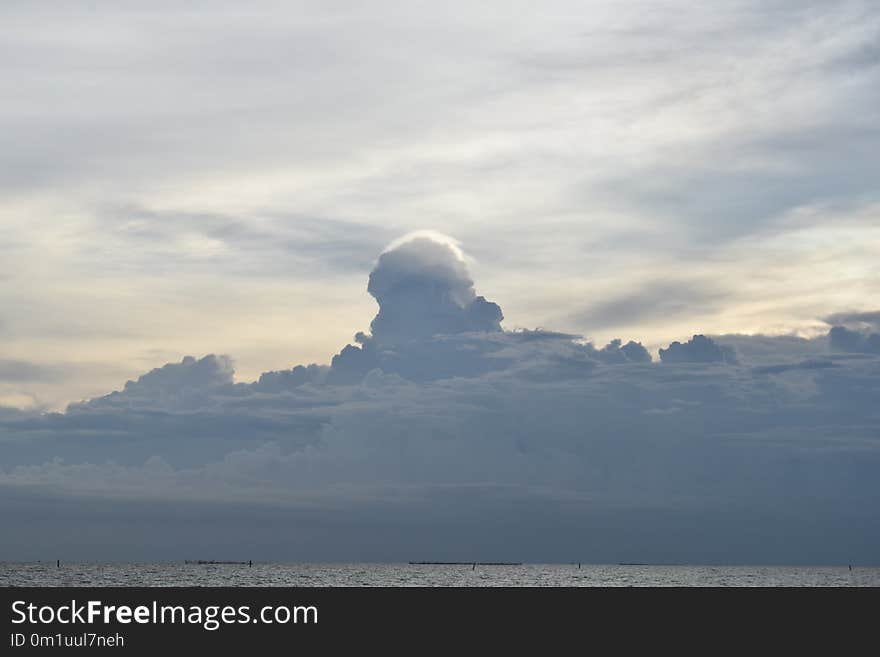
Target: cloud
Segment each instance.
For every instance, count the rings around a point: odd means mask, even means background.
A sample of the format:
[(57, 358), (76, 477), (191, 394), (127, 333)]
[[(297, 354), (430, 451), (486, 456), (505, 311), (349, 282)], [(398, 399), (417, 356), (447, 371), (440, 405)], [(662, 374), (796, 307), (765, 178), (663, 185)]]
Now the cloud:
[(243, 216), (211, 212), (155, 210), (136, 203), (103, 208), (95, 223), (102, 232), (118, 243), (136, 246), (121, 265), (131, 272), (150, 272), (159, 264), (164, 268), (172, 267), (179, 275), (214, 267), (221, 261), (225, 271), (244, 276), (266, 277), (358, 272), (370, 266), (370, 255), (387, 243), (396, 232), (391, 226), (369, 224), (333, 218), (269, 211), (250, 212)]
[[(142, 517), (167, 534), (166, 541), (144, 537), (136, 530), (81, 549), (118, 558), (137, 553), (140, 537), (162, 554), (204, 546), (168, 509), (185, 509), (190, 527), (204, 527), (204, 540), (243, 550), (255, 517), (290, 517), (297, 531), (278, 530), (308, 558), (365, 558), (354, 548), (379, 528), (396, 535), (408, 528), (425, 538), (371, 542), (371, 559), (400, 559), (430, 553), (438, 558), (463, 558), (462, 545), (478, 539), (485, 555), (512, 554), (511, 540), (532, 560), (550, 559), (587, 550), (595, 559), (630, 553), (632, 559), (706, 559), (713, 554), (742, 562), (797, 559), (872, 558), (880, 541), (874, 505), (877, 487), (880, 359), (868, 353), (857, 357), (831, 350), (835, 339), (699, 334), (661, 350), (658, 364), (639, 342), (616, 339), (601, 347), (570, 334), (541, 330), (504, 330), (500, 308), (477, 295), (466, 257), (454, 241), (436, 234), (412, 236), (391, 245), (376, 261), (367, 287), (380, 306), (369, 333), (360, 333), (326, 365), (311, 364), (265, 373), (252, 383), (235, 382), (232, 359), (221, 355), (190, 357), (152, 370), (107, 395), (72, 405), (62, 414), (0, 409), (2, 516), (7, 520), (26, 509), (40, 510), (25, 530), (35, 551), (56, 544), (68, 520), (55, 522), (45, 508), (84, 501), (68, 519), (82, 526), (100, 525), (90, 510), (99, 504), (105, 517)], [(647, 538), (634, 553), (627, 542), (644, 527), (680, 533), (695, 522), (706, 530), (688, 543)], [(807, 535), (814, 543), (804, 555), (767, 547), (779, 535)], [(756, 538), (731, 548), (732, 529), (746, 526)], [(279, 547), (261, 543), (261, 556), (280, 558)], [(225, 508), (223, 524), (202, 525)], [(545, 537), (541, 545), (527, 538), (538, 530)], [(593, 548), (583, 546), (586, 535), (597, 537)]]
[(838, 351), (856, 353), (869, 353), (880, 354), (880, 332), (857, 331), (851, 330), (843, 326), (833, 326), (829, 332), (829, 339), (831, 348)]
[(687, 343), (673, 342), (665, 349), (659, 349), (660, 360), (665, 363), (736, 363), (736, 355), (732, 348), (718, 345), (714, 340), (703, 335), (695, 335)]
[(643, 282), (638, 285), (638, 289), (600, 301), (591, 305), (586, 309), (572, 315), (572, 319), (588, 331), (592, 331), (623, 326), (632, 326), (659, 318), (667, 318), (716, 311), (730, 295), (710, 284), (684, 281), (675, 282)]
[(216, 387), (232, 385), (234, 374), (233, 361), (227, 356), (208, 355), (198, 360), (191, 356), (184, 357), (180, 363), (170, 363), (152, 370), (133, 381), (127, 381), (122, 390), (82, 404), (71, 404), (73, 408), (85, 406), (92, 408), (115, 404), (118, 399), (124, 399), (126, 404), (132, 407), (170, 404), (181, 409), (194, 404), (195, 399), (212, 393)]
[(817, 359), (815, 360), (806, 360), (796, 363), (790, 363), (761, 366), (754, 368), (754, 372), (760, 374), (779, 374), (795, 370), (802, 370), (821, 369), (839, 366), (831, 360), (827, 359)]
[(770, 362), (784, 362), (791, 363), (819, 359), (827, 355), (828, 351), (828, 344), (827, 335), (822, 335), (812, 338), (807, 338), (795, 335), (761, 335), (725, 334), (710, 337), (718, 344), (734, 350), (738, 361), (745, 365), (758, 365)]
[(631, 340), (623, 345), (621, 339), (614, 339), (602, 348), (598, 350), (589, 345), (591, 355), (602, 362), (609, 364), (630, 362), (639, 363), (651, 362), (652, 359), (649, 353), (642, 344)]
[(380, 343), (387, 344), (441, 334), (457, 334), (472, 331), (499, 331), (503, 316), (499, 306), (476, 295), (463, 254), (453, 240), (431, 233), (417, 233), (395, 243), (381, 255), (369, 277), (368, 290), (379, 305), (379, 311), (371, 324), (372, 336)]
[(53, 378), (57, 375), (53, 368), (38, 364), (25, 361), (0, 359), (0, 381), (16, 381), (20, 382), (39, 381)]
[[(821, 310), (854, 307), (875, 293), (876, 172), (878, 163), (878, 13), (875, 2), (770, 4), (751, 0), (714, 8), (672, 0), (660, 15), (613, 3), (560, 2), (508, 14), (502, 2), (449, 12), (423, 4), (403, 11), (394, 2), (329, 12), (319, 4), (235, 13), (231, 2), (212, 17), (196, 16), (171, 2), (152, 7), (143, 21), (121, 6), (100, 13), (75, 8), (52, 20), (27, 2), (2, 6), (9, 53), (6, 80), (21, 93), (0, 108), (0, 125), (8, 140), (0, 156), (2, 242), (0, 307), (17, 309), (5, 322), (2, 358), (32, 362), (72, 357), (95, 364), (90, 373), (46, 383), (38, 393), (56, 407), (116, 386), (96, 366), (116, 366), (124, 379), (164, 361), (142, 357), (148, 349), (174, 355), (233, 352), (242, 377), (253, 378), (279, 363), (324, 361), (372, 309), (372, 298), (356, 294), (373, 257), (393, 236), (431, 226), (458, 235), (480, 259), (480, 280), (503, 307), (507, 326), (555, 326), (589, 334), (637, 315), (625, 328), (648, 346), (681, 338), (685, 331), (798, 331)], [(639, 296), (657, 277), (681, 288)], [(804, 210), (816, 209), (813, 233), (802, 231)], [(585, 307), (585, 322), (561, 315)], [(77, 101), (54, 111), (60, 93)], [(222, 316), (225, 332), (209, 324)]]
[(823, 321), (829, 324), (837, 326), (838, 325), (853, 328), (872, 328), (880, 330), (880, 311), (872, 311), (868, 312), (845, 312), (835, 313), (826, 317)]
[(254, 389), (259, 391), (274, 392), (293, 389), (307, 383), (320, 383), (326, 381), (329, 367), (312, 364), (307, 366), (298, 365), (289, 370), (266, 372), (262, 374), (254, 385)]
[[(22, 557), (79, 541), (86, 560), (100, 548), (122, 558), (148, 545), (175, 559), (178, 549), (247, 548), (254, 536), (277, 558), (413, 558), (389, 544), (459, 554), (484, 545), (488, 559), (521, 549), (539, 560), (588, 551), (608, 560), (847, 560), (880, 553), (877, 516), (877, 369), (875, 313), (835, 313), (830, 337), (814, 318), (876, 299), (880, 83), (876, 59), (880, 17), (875, 2), (703, 4), (674, 0), (655, 13), (617, 3), (560, 2), (511, 13), (506, 6), (355, 5), (329, 11), (320, 5), (247, 11), (230, 2), (208, 15), (165, 2), (136, 15), (120, 4), (51, 18), (34, 3), (4, 3), (5, 81), (18, 92), (2, 106), (0, 286), (0, 402), (32, 409), (24, 413), (0, 407), (0, 517)], [(372, 296), (361, 294), (372, 259), (396, 235), (431, 225), (459, 236), (481, 260), (476, 267), (448, 237), (418, 233), (391, 245), (374, 263)], [(504, 326), (548, 326), (597, 334), (606, 345), (547, 330), (504, 331)], [(695, 332), (707, 337), (671, 345), (658, 364), (643, 347), (683, 340)]]

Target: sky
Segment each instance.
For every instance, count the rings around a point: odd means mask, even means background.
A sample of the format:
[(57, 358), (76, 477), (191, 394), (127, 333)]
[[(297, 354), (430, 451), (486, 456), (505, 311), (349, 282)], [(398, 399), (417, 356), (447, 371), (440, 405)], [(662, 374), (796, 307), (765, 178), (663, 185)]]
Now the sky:
[(59, 542), (83, 558), (223, 558), (246, 551), (249, 558), (819, 562), (876, 561), (880, 409), (880, 196), (880, 12), (873, 2), (276, 2), (40, 2), (9, 1), (0, 12), (0, 436), (0, 519), (18, 529), (0, 555), (54, 557)]

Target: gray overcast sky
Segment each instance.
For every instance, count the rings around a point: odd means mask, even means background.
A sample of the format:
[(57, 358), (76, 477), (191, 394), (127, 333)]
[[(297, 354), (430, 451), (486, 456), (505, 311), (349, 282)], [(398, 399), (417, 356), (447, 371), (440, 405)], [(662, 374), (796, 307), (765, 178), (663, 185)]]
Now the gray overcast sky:
[(388, 559), (875, 563), (879, 553), (880, 377), (880, 14), (876, 2), (168, 2), (6, 2), (0, 8), (0, 488), (1, 559), (82, 558)]
[(218, 3), (158, 2), (8, 2), (0, 10), (0, 73), (4, 82), (0, 110), (0, 358), (28, 363), (58, 376), (0, 382), (4, 404), (62, 406), (72, 400), (103, 393), (123, 379), (187, 354), (234, 354), (239, 380), (251, 380), (269, 368), (328, 359), (376, 310), (362, 288), (373, 259), (389, 241), (415, 229), (436, 229), (462, 241), (479, 281), (505, 309), (507, 327), (552, 326), (598, 339), (637, 337), (653, 349), (697, 331), (813, 334), (828, 313), (870, 309), (880, 287), (877, 184), (880, 98), (880, 18), (873, 2), (479, 2), (288, 2)]

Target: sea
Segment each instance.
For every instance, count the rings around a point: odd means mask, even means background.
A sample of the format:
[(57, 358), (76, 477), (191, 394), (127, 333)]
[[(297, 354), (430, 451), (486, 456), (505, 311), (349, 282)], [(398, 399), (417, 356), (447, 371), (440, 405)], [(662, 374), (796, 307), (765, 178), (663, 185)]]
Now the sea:
[(52, 562), (0, 562), (0, 586), (45, 587), (129, 586), (133, 587), (176, 586), (214, 587), (225, 586), (296, 587), (674, 587), (880, 587), (880, 567), (729, 566), (663, 565), (527, 564), (508, 565), (486, 564), (335, 563), (192, 563), (178, 562), (134, 563)]

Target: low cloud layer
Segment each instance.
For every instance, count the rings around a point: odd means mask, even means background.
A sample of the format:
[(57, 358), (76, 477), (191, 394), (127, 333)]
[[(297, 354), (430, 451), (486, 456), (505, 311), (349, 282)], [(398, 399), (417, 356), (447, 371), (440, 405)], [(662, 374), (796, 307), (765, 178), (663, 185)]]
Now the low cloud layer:
[[(0, 409), (0, 517), (17, 529), (6, 558), (53, 558), (64, 544), (67, 558), (183, 558), (210, 550), (210, 556), (299, 559), (463, 559), (853, 562), (874, 560), (880, 541), (876, 506), (880, 460), (880, 362), (869, 335), (836, 326), (818, 338), (695, 335), (660, 350), (659, 362), (635, 339), (597, 346), (574, 335), (544, 330), (505, 330), (500, 306), (478, 295), (466, 258), (454, 241), (436, 234), (418, 234), (396, 242), (377, 258), (367, 286), (380, 307), (370, 326), (325, 365), (313, 364), (265, 373), (252, 383), (235, 383), (231, 358), (218, 355), (186, 358), (146, 373), (111, 394), (71, 405), (63, 414)], [(67, 540), (74, 527), (88, 527), (94, 539)], [(131, 528), (109, 535), (107, 522)]]
[(689, 341), (683, 344), (677, 341), (673, 342), (665, 349), (660, 349), (659, 354), (662, 362), (667, 363), (719, 363), (723, 362), (736, 363), (736, 357), (733, 348), (718, 345), (715, 341), (703, 335), (694, 335)]
[(829, 337), (832, 348), (840, 351), (854, 353), (867, 353), (880, 354), (880, 332), (860, 331), (851, 330), (843, 326), (834, 326), (829, 333)]

